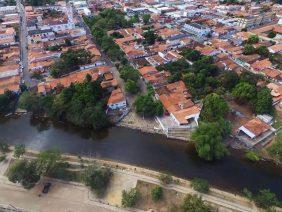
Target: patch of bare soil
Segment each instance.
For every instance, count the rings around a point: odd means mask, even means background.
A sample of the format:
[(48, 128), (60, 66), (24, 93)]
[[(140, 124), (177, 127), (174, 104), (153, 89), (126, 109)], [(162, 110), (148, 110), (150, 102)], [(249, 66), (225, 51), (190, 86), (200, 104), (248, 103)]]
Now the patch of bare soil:
[(156, 185), (149, 183), (141, 181), (138, 181), (136, 187), (139, 191), (141, 195), (141, 196), (137, 203), (135, 207), (136, 208), (143, 210), (150, 210), (156, 212), (175, 212), (179, 211), (179, 207), (183, 201), (185, 194), (177, 192), (173, 190), (163, 189), (163, 198), (157, 202), (153, 202), (151, 195), (151, 191)]

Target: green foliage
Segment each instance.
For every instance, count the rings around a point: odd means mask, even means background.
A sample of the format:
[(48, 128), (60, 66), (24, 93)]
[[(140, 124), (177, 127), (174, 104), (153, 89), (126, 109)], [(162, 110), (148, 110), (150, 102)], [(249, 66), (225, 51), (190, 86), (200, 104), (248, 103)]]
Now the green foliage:
[(97, 130), (108, 126), (109, 122), (105, 112), (103, 108), (105, 106), (105, 102), (103, 98), (103, 94), (104, 92), (101, 87), (99, 81), (95, 81), (91, 82), (88, 76), (84, 83), (71, 84), (68, 88), (64, 88), (59, 94), (55, 95), (40, 96), (40, 95), (30, 92), (26, 92), (21, 95), (19, 103), (22, 108), (26, 109), (31, 112), (35, 115), (42, 115), (46, 114), (58, 120), (66, 121), (74, 125), (79, 127), (90, 128)]
[(181, 56), (182, 54), (185, 58), (186, 59), (190, 61), (195, 61), (200, 60), (202, 56), (200, 52), (196, 50), (188, 48), (186, 49), (185, 49), (181, 52)]
[(257, 96), (256, 100), (254, 104), (254, 111), (258, 114), (273, 114), (274, 109), (273, 104), (273, 102), (271, 92), (267, 87), (265, 87), (263, 88), (257, 92)]
[(77, 70), (78, 70), (81, 65), (85, 65), (86, 64), (91, 63), (91, 59), (92, 57), (90, 52), (84, 49), (72, 50), (70, 49), (66, 52), (61, 54), (60, 59), (53, 64), (51, 68), (51, 76), (55, 78), (57, 78), (61, 76)]
[(43, 77), (41, 73), (36, 71), (37, 72), (34, 72), (31, 74), (31, 78), (34, 78), (38, 80), (41, 80)]
[(134, 103), (134, 106), (137, 114), (141, 116), (148, 117), (160, 116), (162, 115), (164, 111), (162, 105), (160, 101), (155, 101), (152, 97), (151, 95), (145, 94), (147, 95), (142, 95), (137, 97)]
[(212, 210), (211, 206), (207, 205), (201, 198), (196, 195), (187, 194), (180, 208), (180, 211), (183, 212), (211, 212)]
[(210, 185), (209, 185), (208, 181), (207, 181), (203, 179), (198, 178), (194, 178), (191, 182), (191, 185), (193, 189), (202, 193), (208, 193), (210, 189)]
[(229, 72), (224, 72), (220, 77), (220, 82), (223, 87), (227, 90), (230, 91), (237, 85), (239, 81), (239, 77), (237, 73), (234, 71), (227, 71)]
[(87, 186), (91, 186), (90, 187), (96, 194), (101, 195), (103, 194), (109, 183), (112, 175), (112, 173), (110, 169), (101, 167), (98, 167), (94, 165), (90, 165), (85, 169), (84, 176), (84, 181)]
[(17, 161), (15, 161), (10, 167), (8, 171), (8, 179), (12, 182), (16, 183), (17, 182), (21, 183), (24, 188), (28, 189), (32, 188), (35, 184), (40, 179), (40, 175), (37, 172), (36, 165), (35, 161), (19, 160)]
[(142, 17), (143, 22), (145, 25), (149, 24), (151, 17), (151, 15), (149, 14), (144, 14)]
[(36, 169), (39, 175), (47, 175), (56, 167), (57, 163), (61, 162), (62, 161), (61, 154), (58, 150), (46, 150), (48, 151), (44, 151), (38, 154), (36, 161)]
[(6, 155), (4, 154), (5, 155), (1, 155), (0, 158), (0, 163), (4, 161), (5, 159), (6, 161)]
[(275, 31), (271, 31), (268, 33), (268, 37), (271, 38), (275, 38), (277, 34)]
[(272, 156), (275, 159), (280, 162), (282, 162), (282, 134), (280, 133), (279, 132), (275, 140), (275, 141), (271, 146), (267, 148), (267, 151), (271, 157)]
[(263, 189), (259, 190), (258, 194), (255, 195), (254, 200), (256, 204), (260, 207), (265, 208), (269, 208), (273, 206), (276, 206), (279, 202), (277, 198), (275, 193), (272, 192), (268, 189)]
[(251, 191), (250, 191), (246, 188), (243, 189), (243, 194), (247, 199), (252, 200), (253, 200), (253, 195)]
[(226, 127), (222, 124), (216, 123), (210, 123), (200, 122), (200, 124), (198, 128), (193, 132), (192, 137), (197, 152), (199, 156), (200, 157), (208, 161), (213, 161), (211, 160), (219, 159), (226, 155), (228, 152), (225, 146), (222, 144), (223, 140), (223, 132), (225, 131), (224, 127)]
[(259, 37), (256, 35), (252, 35), (248, 38), (247, 43), (250, 44), (254, 44), (259, 42)]
[(24, 154), (25, 152), (25, 145), (23, 144), (18, 144), (20, 145), (15, 145), (14, 153), (14, 157), (18, 158)]
[(138, 200), (140, 196), (140, 192), (135, 188), (133, 188), (128, 191), (123, 190), (122, 193), (122, 206), (125, 208), (129, 207), (133, 207), (136, 203)]
[(126, 92), (128, 92), (132, 94), (137, 94), (140, 90), (140, 89), (137, 83), (129, 79), (125, 84), (125, 88)]
[(247, 151), (245, 155), (246, 158), (250, 161), (254, 162), (258, 162), (260, 159), (259, 155), (255, 152), (253, 151)]
[(2, 141), (0, 141), (0, 151), (3, 153), (7, 153), (9, 150), (9, 145), (6, 143)]
[(119, 69), (120, 75), (120, 76), (124, 81), (131, 80), (135, 82), (137, 82), (139, 78), (139, 72), (131, 66), (130, 65), (127, 65), (123, 66), (123, 67)]
[(256, 49), (257, 54), (258, 54), (264, 57), (268, 57), (270, 53), (267, 47), (265, 46), (260, 46), (257, 48)]
[(157, 36), (154, 31), (150, 30), (149, 30), (145, 32), (144, 31), (143, 36), (145, 40), (144, 39), (144, 44), (149, 45), (153, 45), (155, 42), (157, 38)]
[(200, 115), (200, 120), (206, 122), (215, 122), (225, 118), (229, 111), (229, 108), (227, 102), (222, 98), (218, 95), (214, 93), (213, 93), (206, 96), (203, 102), (203, 106)]
[(169, 184), (173, 182), (173, 179), (171, 175), (169, 174), (165, 174), (161, 173), (159, 177), (159, 180), (164, 184)]
[(6, 91), (4, 94), (0, 94), (0, 116), (13, 111), (15, 109), (18, 98), (18, 95), (10, 91)]
[(253, 47), (254, 46), (250, 44), (246, 44), (244, 47), (243, 52), (243, 54), (248, 55), (254, 54), (256, 51), (257, 50)]
[(163, 197), (163, 188), (160, 186), (155, 186), (151, 191), (152, 200), (155, 202), (156, 202), (162, 199)]
[(82, 180), (82, 175), (80, 171), (77, 171), (69, 169), (69, 165), (70, 166), (67, 162), (58, 162), (52, 170), (48, 173), (48, 177), (50, 177), (63, 180), (66, 181), (81, 182)]
[(241, 104), (249, 102), (254, 101), (256, 97), (256, 90), (255, 86), (250, 84), (246, 82), (242, 82), (238, 84), (237, 84), (235, 88), (233, 89), (232, 94), (235, 98), (237, 102)]

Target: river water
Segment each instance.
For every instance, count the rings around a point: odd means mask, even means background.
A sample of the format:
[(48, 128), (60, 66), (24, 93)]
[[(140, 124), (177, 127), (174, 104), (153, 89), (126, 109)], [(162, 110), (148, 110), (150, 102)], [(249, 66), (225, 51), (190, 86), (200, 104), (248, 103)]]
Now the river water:
[(272, 163), (268, 162), (253, 163), (245, 160), (241, 152), (232, 150), (230, 155), (219, 161), (209, 163), (202, 160), (197, 157), (193, 148), (185, 142), (167, 138), (161, 135), (148, 134), (126, 128), (114, 127), (99, 132), (77, 129), (62, 123), (54, 123), (50, 121), (41, 121), (30, 119), (28, 115), (20, 117), (0, 120), (0, 139), (12, 145), (19, 144), (24, 144), (29, 148), (36, 150), (45, 150), (53, 148), (58, 148), (61, 152), (94, 157), (112, 160), (148, 168), (161, 171), (167, 171), (173, 175), (189, 179), (194, 177), (198, 177), (206, 179), (213, 185), (219, 188), (234, 192), (240, 192), (245, 186), (253, 191), (263, 188), (268, 188), (275, 192), (282, 200), (282, 168), (276, 166)]

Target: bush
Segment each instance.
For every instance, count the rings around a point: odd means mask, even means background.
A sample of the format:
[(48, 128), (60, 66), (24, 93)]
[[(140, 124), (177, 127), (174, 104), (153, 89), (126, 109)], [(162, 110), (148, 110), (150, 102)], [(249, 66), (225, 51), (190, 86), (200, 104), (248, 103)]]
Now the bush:
[(100, 167), (94, 166), (96, 165), (91, 165), (86, 168), (84, 175), (84, 181), (87, 186), (91, 186), (89, 187), (98, 195), (102, 195), (106, 189), (110, 181), (112, 174), (111, 170), (108, 168)]
[(14, 151), (14, 157), (18, 158), (24, 154), (25, 152), (25, 145), (23, 144), (18, 144), (20, 145), (16, 145)]
[(24, 188), (29, 189), (33, 187), (40, 178), (40, 176), (37, 172), (36, 166), (36, 162), (35, 161), (19, 160), (18, 160), (9, 168), (8, 175), (8, 179), (12, 182), (17, 183), (21, 183), (21, 184)]
[(249, 161), (256, 162), (260, 160), (260, 158), (258, 154), (256, 152), (252, 151), (247, 151), (245, 155), (245, 156)]
[(194, 195), (188, 194), (185, 198), (183, 203), (182, 204), (180, 208), (181, 210), (179, 211), (184, 212), (209, 212), (213, 211), (211, 207), (209, 205), (205, 204), (205, 202), (200, 198), (196, 195)]
[(4, 153), (7, 153), (9, 150), (9, 145), (7, 143), (3, 142), (0, 141), (0, 151)]
[(126, 208), (127, 207), (133, 207), (136, 203), (138, 200), (140, 196), (140, 195), (139, 191), (135, 188), (132, 188), (131, 190), (127, 192), (128, 191), (123, 190), (122, 193), (122, 206)]
[(162, 174), (159, 176), (159, 180), (164, 184), (168, 184), (172, 183), (173, 179), (171, 175), (169, 174)]
[(153, 188), (151, 192), (152, 199), (155, 203), (156, 202), (163, 198), (163, 188), (161, 186), (157, 186)]
[(6, 155), (1, 155), (0, 158), (0, 162), (2, 162), (6, 159)]
[(279, 202), (277, 198), (275, 193), (273, 193), (268, 189), (261, 189), (263, 190), (259, 190), (259, 192), (255, 197), (254, 199), (256, 204), (260, 207), (265, 208), (269, 208), (273, 206), (276, 206)]
[(193, 189), (202, 193), (208, 193), (210, 188), (210, 186), (208, 182), (209, 181), (207, 181), (203, 179), (198, 178), (194, 178), (191, 182), (191, 185)]

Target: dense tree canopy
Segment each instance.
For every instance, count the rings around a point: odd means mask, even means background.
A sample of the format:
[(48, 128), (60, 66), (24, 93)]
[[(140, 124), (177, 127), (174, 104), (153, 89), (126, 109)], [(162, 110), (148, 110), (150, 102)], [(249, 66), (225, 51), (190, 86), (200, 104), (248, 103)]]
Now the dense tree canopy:
[(259, 37), (256, 35), (252, 35), (248, 38), (247, 43), (250, 44), (254, 44), (259, 42)]
[(229, 72), (224, 72), (220, 77), (220, 82), (223, 87), (227, 90), (230, 91), (237, 85), (239, 81), (239, 77), (237, 73), (234, 71), (227, 71)]
[(92, 57), (89, 51), (83, 49), (80, 49), (76, 50), (69, 50), (66, 52), (61, 54), (61, 55), (59, 60), (55, 62), (51, 68), (51, 75), (56, 78), (74, 71), (78, 70), (81, 65), (85, 65), (86, 64), (91, 63), (91, 59)]
[(196, 61), (200, 59), (201, 59), (201, 53), (198, 51), (193, 49), (187, 48), (188, 49), (184, 49), (181, 54), (188, 60), (191, 61)]
[(134, 106), (137, 114), (141, 115), (139, 116), (149, 117), (160, 116), (162, 115), (164, 111), (162, 105), (160, 101), (156, 101), (151, 97), (153, 96), (146, 94), (148, 95), (142, 95), (137, 97), (134, 103)]
[(143, 22), (145, 25), (149, 24), (151, 17), (151, 15), (149, 14), (144, 14), (142, 17)]
[(208, 122), (215, 122), (221, 120), (225, 118), (229, 111), (229, 108), (225, 100), (218, 95), (218, 94), (213, 93), (206, 96), (203, 102), (203, 106), (201, 111), (200, 116), (201, 121)]
[(200, 122), (200, 125), (192, 135), (192, 139), (193, 139), (196, 150), (199, 156), (200, 157), (206, 160), (211, 161), (217, 159), (219, 159), (226, 155), (228, 152), (226, 148), (222, 143), (223, 141), (223, 131), (222, 126), (217, 123), (210, 123)]
[(238, 102), (242, 104), (245, 103), (251, 102), (255, 100), (256, 96), (256, 88), (255, 86), (250, 84), (246, 82), (242, 82), (238, 84), (237, 84), (235, 88), (233, 89), (232, 93), (235, 98)]
[(243, 52), (243, 54), (248, 55), (254, 54), (256, 51), (257, 50), (253, 47), (254, 46), (250, 44), (246, 44), (244, 47)]
[(130, 65), (126, 65), (124, 66), (119, 69), (120, 75), (120, 76), (124, 81), (131, 80), (135, 82), (137, 82), (139, 78), (139, 72), (131, 66)]
[(256, 100), (254, 104), (254, 111), (258, 114), (272, 114), (274, 110), (273, 105), (273, 103), (272, 96), (270, 91), (266, 86), (258, 91)]
[(105, 102), (103, 95), (104, 92), (100, 85), (98, 81), (93, 82), (85, 80), (85, 82), (76, 84), (71, 84), (68, 88), (64, 88), (58, 95), (52, 94), (46, 96), (42, 96), (31, 92), (26, 92), (22, 95), (21, 95), (19, 103), (22, 108), (26, 109), (36, 115), (40, 116), (46, 114), (53, 117), (58, 120), (66, 121), (72, 124), (80, 127), (91, 128), (97, 130), (106, 127), (109, 123), (106, 115), (104, 110)]
[(256, 49), (257, 54), (258, 54), (264, 57), (268, 57), (270, 53), (269, 52), (268, 48), (265, 46), (260, 46), (257, 48)]
[(0, 116), (13, 111), (15, 109), (18, 98), (18, 95), (10, 91), (6, 91), (4, 94), (0, 94)]
[(139, 85), (135, 82), (129, 79), (125, 84), (125, 88), (126, 92), (133, 94), (137, 94), (140, 90), (140, 89)]
[(278, 133), (276, 137), (275, 141), (271, 146), (267, 148), (267, 151), (270, 155), (271, 156), (276, 160), (279, 162), (282, 162), (282, 134), (280, 133)]
[(144, 40), (144, 44), (149, 45), (153, 45), (155, 42), (157, 38), (157, 36), (153, 30), (147, 30), (149, 31), (145, 31), (143, 34)]

